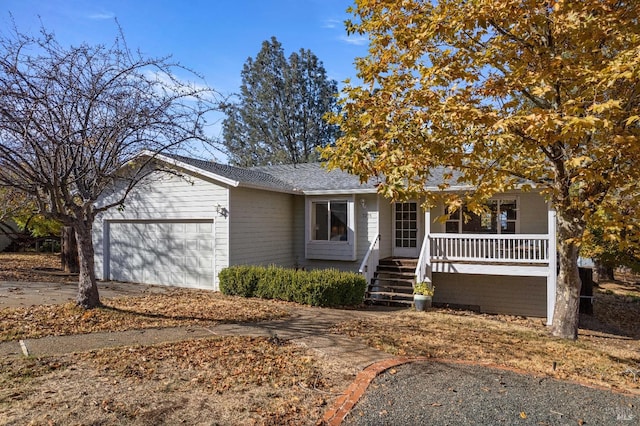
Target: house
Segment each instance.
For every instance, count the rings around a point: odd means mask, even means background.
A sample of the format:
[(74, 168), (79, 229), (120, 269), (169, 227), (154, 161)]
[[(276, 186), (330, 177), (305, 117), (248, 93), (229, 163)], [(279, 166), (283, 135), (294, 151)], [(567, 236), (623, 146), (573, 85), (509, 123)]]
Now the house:
[(11, 220), (4, 222), (0, 222), (0, 252), (2, 252), (10, 246), (13, 242), (15, 238), (21, 234), (17, 225)]
[[(308, 269), (329, 267), (361, 272), (371, 284), (369, 298), (402, 298), (394, 293), (410, 278), (409, 291), (414, 280), (434, 282), (436, 289), (434, 303), (471, 307), (486, 312), (545, 317), (551, 322), (556, 283), (555, 214), (539, 193), (518, 191), (498, 195), (489, 202), (489, 213), (464, 221), (458, 212), (444, 222), (435, 219), (445, 213), (444, 206), (422, 211), (420, 200), (392, 203), (377, 194), (375, 180), (361, 184), (359, 178), (337, 170), (328, 171), (317, 164), (306, 164), (240, 168), (178, 156), (160, 155), (155, 160), (175, 172), (156, 171), (132, 191), (123, 209), (112, 209), (98, 216), (94, 226), (95, 263), (98, 279), (172, 285), (217, 290), (219, 271), (228, 266), (241, 264), (276, 265)], [(440, 181), (426, 183), (435, 189)], [(452, 186), (451, 191), (463, 190)]]

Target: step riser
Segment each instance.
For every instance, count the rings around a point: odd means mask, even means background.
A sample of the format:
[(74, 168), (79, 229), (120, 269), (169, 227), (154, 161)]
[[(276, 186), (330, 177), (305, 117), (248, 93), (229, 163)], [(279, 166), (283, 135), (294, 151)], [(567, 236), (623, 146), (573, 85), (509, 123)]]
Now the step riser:
[(379, 264), (372, 280), (368, 287), (365, 297), (366, 302), (374, 304), (378, 304), (404, 306), (409, 306), (413, 304), (413, 284), (415, 280), (415, 270), (417, 265), (417, 261), (409, 259), (382, 259)]

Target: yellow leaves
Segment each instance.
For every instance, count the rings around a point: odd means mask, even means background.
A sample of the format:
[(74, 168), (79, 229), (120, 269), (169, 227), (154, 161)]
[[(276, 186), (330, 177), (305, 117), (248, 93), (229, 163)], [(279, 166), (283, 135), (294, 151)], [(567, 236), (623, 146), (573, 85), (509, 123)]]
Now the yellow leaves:
[(627, 127), (632, 125), (635, 123), (640, 123), (640, 115), (636, 115), (629, 117), (625, 122), (625, 124)]
[(570, 168), (585, 167), (593, 161), (590, 157), (586, 156), (579, 156), (577, 157), (571, 158), (567, 160), (566, 165)]
[(594, 103), (588, 107), (588, 111), (595, 114), (600, 114), (608, 111), (614, 109), (620, 109), (622, 101), (619, 99), (611, 99), (607, 101), (602, 103)]

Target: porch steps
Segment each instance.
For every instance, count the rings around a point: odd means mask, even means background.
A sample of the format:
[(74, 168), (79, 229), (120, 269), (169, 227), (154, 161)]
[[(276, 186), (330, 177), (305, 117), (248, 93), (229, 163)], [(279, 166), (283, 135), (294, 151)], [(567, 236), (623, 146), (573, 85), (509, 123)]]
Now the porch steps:
[(376, 271), (368, 287), (365, 297), (365, 303), (378, 304), (407, 306), (413, 304), (413, 285), (415, 278), (415, 269), (417, 265), (417, 259), (409, 258), (386, 258), (380, 260)]

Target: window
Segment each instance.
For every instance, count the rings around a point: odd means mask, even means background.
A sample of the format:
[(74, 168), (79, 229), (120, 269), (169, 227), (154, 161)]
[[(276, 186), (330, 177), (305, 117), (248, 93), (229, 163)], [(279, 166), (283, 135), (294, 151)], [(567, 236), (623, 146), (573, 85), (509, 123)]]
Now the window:
[[(517, 199), (498, 199), (496, 200), (490, 200), (487, 204), (487, 211), (477, 214), (468, 211), (466, 207), (462, 207), (462, 215), (460, 209), (453, 212), (445, 224), (445, 231), (448, 233), (465, 233), (488, 234), (515, 234), (517, 222)], [(447, 209), (444, 213), (448, 213)]]
[(312, 239), (323, 241), (347, 241), (347, 201), (324, 201), (322, 202), (312, 202)]

